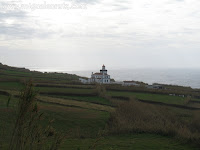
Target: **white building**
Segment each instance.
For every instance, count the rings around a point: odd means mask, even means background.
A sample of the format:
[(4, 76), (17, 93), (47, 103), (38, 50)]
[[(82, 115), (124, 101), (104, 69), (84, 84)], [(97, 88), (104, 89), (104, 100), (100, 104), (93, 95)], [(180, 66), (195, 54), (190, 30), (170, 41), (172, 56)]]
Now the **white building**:
[(134, 81), (123, 81), (123, 86), (140, 86), (140, 84), (139, 84)]
[(154, 85), (147, 85), (146, 87), (150, 89), (164, 89), (164, 86), (156, 84), (152, 84)]
[(80, 81), (85, 84), (89, 82), (88, 81), (87, 79), (79, 78)]
[(107, 71), (104, 65), (103, 65), (101, 70), (99, 71), (101, 72), (95, 73), (93, 75), (93, 72), (90, 79), (88, 80), (91, 82), (95, 82), (99, 83), (108, 84), (110, 83), (110, 75), (107, 74)]
[[(104, 84), (110, 84), (110, 75), (107, 74), (107, 71), (104, 65), (103, 65), (101, 70), (99, 70), (101, 71), (93, 74), (92, 72), (91, 79), (90, 77), (87, 81), (87, 83), (96, 83), (94, 82)], [(85, 79), (80, 79), (82, 78), (78, 79), (83, 83), (84, 83), (85, 85), (86, 81)]]

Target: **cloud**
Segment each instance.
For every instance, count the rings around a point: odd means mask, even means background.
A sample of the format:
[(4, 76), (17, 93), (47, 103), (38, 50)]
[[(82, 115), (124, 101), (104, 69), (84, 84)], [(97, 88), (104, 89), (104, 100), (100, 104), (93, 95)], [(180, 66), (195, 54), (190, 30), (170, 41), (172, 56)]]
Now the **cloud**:
[(15, 38), (19, 38), (17, 37), (23, 38), (27, 38), (33, 35), (34, 31), (29, 28), (27, 28), (19, 24), (14, 24), (7, 26), (9, 25), (4, 24), (0, 24), (0, 32), (1, 36), (2, 34), (7, 36), (11, 36)]
[(184, 2), (186, 0), (175, 0), (179, 2)]
[(95, 4), (99, 2), (101, 0), (71, 0), (77, 3), (82, 3), (91, 4)]
[(5, 19), (10, 18), (26, 18), (27, 17), (27, 13), (22, 11), (14, 10), (12, 11), (8, 11), (4, 12), (6, 11), (0, 12), (0, 18), (2, 19), (4, 19), (7, 18)]
[(53, 31), (43, 30), (35, 26), (37, 22), (33, 22), (30, 20), (34, 20), (34, 17), (29, 15), (29, 13), (25, 11), (19, 10), (1, 10), (0, 13), (0, 37), (5, 37), (5, 40), (12, 39), (28, 39), (37, 37), (40, 38), (44, 38), (50, 36), (50, 34), (53, 34)]
[(26, 26), (25, 26), (22, 24), (13, 24), (9, 25), (1, 23), (0, 24), (0, 35), (8, 38), (4, 39), (6, 40), (15, 38), (13, 39), (31, 39), (36, 37), (39, 38), (48, 38), (54, 33), (50, 32), (37, 30), (33, 28)]
[[(0, 45), (17, 51), (21, 49), (38, 53), (43, 50), (48, 54), (53, 51), (58, 52), (64, 52), (68, 56), (77, 56), (79, 61), (76, 65), (82, 61), (84, 65), (93, 66), (98, 63), (102, 63), (101, 60), (106, 62), (111, 65), (114, 63), (119, 65), (132, 67), (136, 64), (139, 66), (151, 65), (156, 66), (157, 61), (163, 60), (158, 66), (171, 66), (170, 57), (174, 50), (178, 56), (181, 50), (185, 52), (179, 56), (186, 57), (190, 52), (190, 58), (194, 55), (196, 56), (195, 50), (200, 48), (199, 40), (200, 36), (200, 13), (199, 9), (200, 5), (200, 1), (196, 0), (186, 0), (182, 1), (178, 0), (155, 0), (151, 1), (143, 0), (139, 1), (133, 0), (59, 0), (53, 3), (58, 3), (62, 4), (63, 2), (77, 4), (85, 3), (87, 7), (84, 9), (45, 9), (23, 10), (0, 10)], [(27, 2), (23, 0), (22, 3), (44, 3), (43, 1), (35, 0), (28, 0)], [(175, 66), (181, 66), (183, 59), (176, 57), (179, 63), (173, 62)], [(59, 56), (62, 58), (61, 54), (56, 57), (55, 62), (60, 61)], [(139, 58), (145, 58), (142, 62)], [(95, 63), (91, 65), (91, 59)], [(4, 0), (4, 5), (8, 2)], [(48, 1), (45, 3), (50, 3), (53, 1)], [(175, 61), (176, 56), (172, 57)], [(161, 54), (165, 54), (166, 58)], [(161, 55), (161, 58), (156, 58)], [(48, 64), (48, 59), (45, 60)], [(52, 54), (51, 59), (54, 58)], [(39, 57), (37, 54), (35, 57)]]

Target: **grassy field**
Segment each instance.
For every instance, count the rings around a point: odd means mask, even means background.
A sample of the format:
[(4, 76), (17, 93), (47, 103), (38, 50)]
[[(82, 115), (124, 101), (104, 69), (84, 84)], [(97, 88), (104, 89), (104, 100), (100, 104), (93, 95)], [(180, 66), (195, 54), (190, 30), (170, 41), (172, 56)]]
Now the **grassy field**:
[(111, 105), (112, 103), (108, 100), (104, 98), (96, 96), (91, 96), (89, 97), (85, 96), (87, 97), (79, 96), (56, 96), (56, 97), (65, 99), (69, 99), (73, 100), (82, 101), (94, 103), (105, 105)]
[(89, 109), (97, 110), (102, 111), (106, 111), (111, 112), (115, 109), (114, 108), (109, 106), (98, 104), (91, 103), (83, 101), (78, 101), (67, 99), (57, 98), (45, 96), (38, 96), (37, 98), (41, 101), (48, 103), (52, 103), (56, 105), (56, 104), (58, 105), (69, 106), (82, 108)]
[[(111, 103), (103, 98), (102, 98), (95, 96), (91, 97), (86, 96), (86, 97), (81, 96), (77, 96), (67, 95), (68, 94), (89, 94), (87, 95), (97, 94), (95, 89), (91, 89), (75, 88), (64, 88), (46, 87), (36, 87), (36, 89), (40, 92), (57, 94), (55, 96), (62, 98), (68, 99), (72, 99), (77, 100), (91, 102), (106, 104), (110, 104)], [(181, 97), (177, 96), (173, 96), (157, 94), (143, 93), (131, 92), (109, 91), (106, 93), (110, 96), (116, 96), (133, 97), (144, 100), (148, 100), (153, 101), (165, 103), (172, 104), (184, 105), (185, 103), (186, 98)], [(23, 85), (23, 84), (16, 82), (0, 82), (0, 89), (11, 90), (13, 90), (22, 89)], [(61, 95), (59, 95), (60, 93), (63, 94), (63, 93), (66, 94), (65, 96)], [(197, 101), (199, 101), (199, 99), (194, 99)]]
[(147, 100), (153, 101), (166, 103), (171, 104), (176, 104), (183, 105), (185, 100), (185, 98), (177, 96), (171, 96), (167, 95), (155, 94), (144, 93), (130, 92), (122, 92), (110, 91), (109, 90), (108, 95), (113, 96), (121, 96), (130, 97), (134, 97), (138, 99)]
[(52, 93), (50, 92), (55, 93), (62, 93), (77, 94), (91, 94), (95, 93), (95, 90), (93, 89), (86, 89), (72, 88), (57, 88), (43, 87), (37, 87), (35, 88), (41, 92), (44, 92), (49, 93), (47, 92)]
[[(37, 96), (40, 111), (45, 114), (42, 123), (47, 125), (49, 120), (54, 120), (52, 124), (55, 129), (64, 133), (67, 133), (67, 139), (62, 144), (60, 149), (84, 150), (91, 149), (95, 149), (99, 150), (103, 149), (110, 150), (139, 149), (137, 150), (155, 149), (155, 150), (159, 149), (192, 150), (197, 150), (196, 146), (189, 144), (174, 137), (152, 133), (152, 134), (147, 133), (115, 134), (106, 133), (105, 135), (101, 136), (108, 128), (108, 124), (112, 118), (111, 117), (116, 111), (117, 107), (111, 107), (118, 101), (120, 105), (124, 100), (110, 98), (114, 96), (133, 97), (144, 100), (180, 105), (186, 105), (186, 98), (161, 94), (153, 94), (141, 92), (109, 91), (99, 92), (97, 85), (83, 85), (78, 82), (78, 76), (58, 73), (48, 73), (32, 72), (28, 70), (5, 67), (0, 65), (0, 90), (3, 91), (5, 90), (12, 94), (11, 100), (7, 108), (7, 103), (9, 98), (8, 96), (0, 95), (0, 149), (4, 149), (8, 147), (16, 115), (16, 106), (18, 103), (18, 99), (16, 97), (24, 86), (23, 82), (31, 78), (35, 81), (35, 83), (40, 86), (34, 88), (40, 93), (44, 93)], [(164, 110), (170, 112), (183, 123), (188, 123), (192, 122), (196, 111), (166, 106)], [(189, 103), (187, 106), (200, 108), (200, 103)], [(125, 115), (129, 115), (127, 118), (131, 118), (125, 108)], [(197, 97), (194, 101), (200, 101)], [(103, 92), (105, 96), (101, 96)]]
[(107, 120), (109, 117), (109, 113), (107, 112), (99, 111), (97, 110), (85, 109), (70, 107), (57, 106), (53, 105), (45, 105), (47, 106), (42, 105), (41, 107), (41, 111), (45, 113), (47, 118), (52, 118), (54, 119), (53, 126), (60, 131), (64, 132), (68, 132), (71, 131), (69, 134), (70, 136), (78, 138), (77, 137), (94, 137), (99, 133), (97, 132), (103, 129)]
[[(89, 147), (93, 147), (95, 145), (96, 150), (107, 149), (115, 149), (119, 150), (130, 149), (162, 149), (191, 150), (198, 149), (188, 144), (183, 144), (179, 141), (172, 139), (174, 138), (152, 134), (145, 134), (115, 135), (100, 137), (98, 135), (105, 127), (106, 122), (109, 118), (109, 112), (100, 111), (91, 109), (87, 109), (72, 107), (60, 106), (52, 104), (39, 103), (41, 111), (45, 113), (45, 118), (44, 123), (47, 123), (49, 118), (54, 119), (53, 125), (57, 130), (68, 133), (69, 137), (65, 140), (61, 146), (61, 149), (87, 150)], [(11, 106), (7, 109), (6, 105), (8, 97), (6, 96), (0, 96), (0, 114), (1, 130), (2, 128), (1, 134), (5, 137), (0, 140), (1, 146), (7, 147), (8, 143), (11, 133), (12, 126), (14, 122), (15, 112), (10, 108), (16, 103), (16, 99), (11, 99)]]
[[(54, 122), (51, 124), (58, 130), (66, 133), (69, 132), (70, 137), (80, 138), (87, 137), (95, 137), (98, 133), (100, 130), (104, 129), (107, 120), (108, 120), (109, 116), (109, 112), (96, 110), (95, 111), (94, 106), (87, 106), (87, 110), (86, 108), (69, 107), (52, 104), (43, 103), (39, 103), (40, 111), (44, 113), (45, 115), (44, 124), (48, 124), (48, 120), (54, 119)], [(11, 103), (9, 107), (7, 108), (6, 106), (8, 98), (7, 96), (0, 96), (0, 128), (1, 132), (0, 137), (4, 137), (5, 138), (0, 138), (0, 145), (8, 145), (8, 142), (10, 138), (13, 124), (16, 116), (15, 114), (15, 110), (12, 106), (16, 105), (17, 102), (16, 99), (11, 99)]]
[[(110, 150), (148, 150), (194, 150), (199, 149), (189, 145), (183, 144), (181, 142), (177, 141), (174, 140), (169, 137), (165, 137), (157, 135), (151, 134), (136, 134), (134, 135), (126, 135), (110, 136), (100, 139), (101, 140), (96, 143), (95, 149), (98, 150), (103, 150), (101, 149)], [(84, 150), (88, 150), (88, 148), (93, 146), (97, 139), (92, 139), (88, 138), (90, 139), (70, 139), (65, 141), (61, 148), (62, 149), (78, 150), (76, 149)]]
[(18, 82), (0, 82), (0, 89), (9, 90), (19, 90), (23, 88), (24, 86), (22, 83)]

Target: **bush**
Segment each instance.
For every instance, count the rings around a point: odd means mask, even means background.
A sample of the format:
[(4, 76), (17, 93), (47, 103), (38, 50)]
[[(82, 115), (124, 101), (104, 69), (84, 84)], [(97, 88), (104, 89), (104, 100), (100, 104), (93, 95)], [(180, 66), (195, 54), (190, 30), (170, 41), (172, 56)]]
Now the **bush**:
[(41, 124), (41, 122), (43, 118), (43, 114), (39, 112), (39, 109), (37, 103), (36, 97), (37, 93), (35, 92), (33, 88), (33, 83), (29, 82), (21, 93), (17, 110), (17, 116), (15, 124), (13, 131), (12, 138), (10, 144), (9, 150), (30, 150), (28, 149), (39, 150), (44, 149), (57, 150), (60, 145), (62, 140), (64, 139), (64, 135), (55, 131), (51, 125), (46, 126)]
[(197, 144), (200, 144), (199, 142), (200, 136), (200, 118), (198, 114), (196, 119), (193, 119), (191, 123), (187, 123), (186, 121), (182, 121), (176, 114), (170, 111), (168, 107), (164, 106), (160, 106), (149, 104), (143, 103), (133, 99), (132, 99), (128, 101), (125, 101), (119, 105), (118, 106), (115, 112), (112, 113), (108, 124), (108, 130), (111, 134), (132, 133), (152, 133), (170, 136), (173, 136), (179, 138), (183, 140), (191, 141)]

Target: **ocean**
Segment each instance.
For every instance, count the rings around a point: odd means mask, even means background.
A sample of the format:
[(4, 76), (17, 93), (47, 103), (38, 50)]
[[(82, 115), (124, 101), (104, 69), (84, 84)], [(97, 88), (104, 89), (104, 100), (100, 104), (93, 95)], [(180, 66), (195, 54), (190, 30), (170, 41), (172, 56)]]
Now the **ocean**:
[[(130, 80), (141, 81), (150, 84), (156, 83), (165, 84), (177, 85), (190, 87), (195, 88), (200, 88), (200, 69), (125, 69), (123, 70), (108, 70), (108, 74), (116, 81), (121, 81)], [(81, 76), (90, 77), (92, 72), (93, 71), (70, 71), (72, 72), (67, 72), (69, 73), (76, 74)]]

